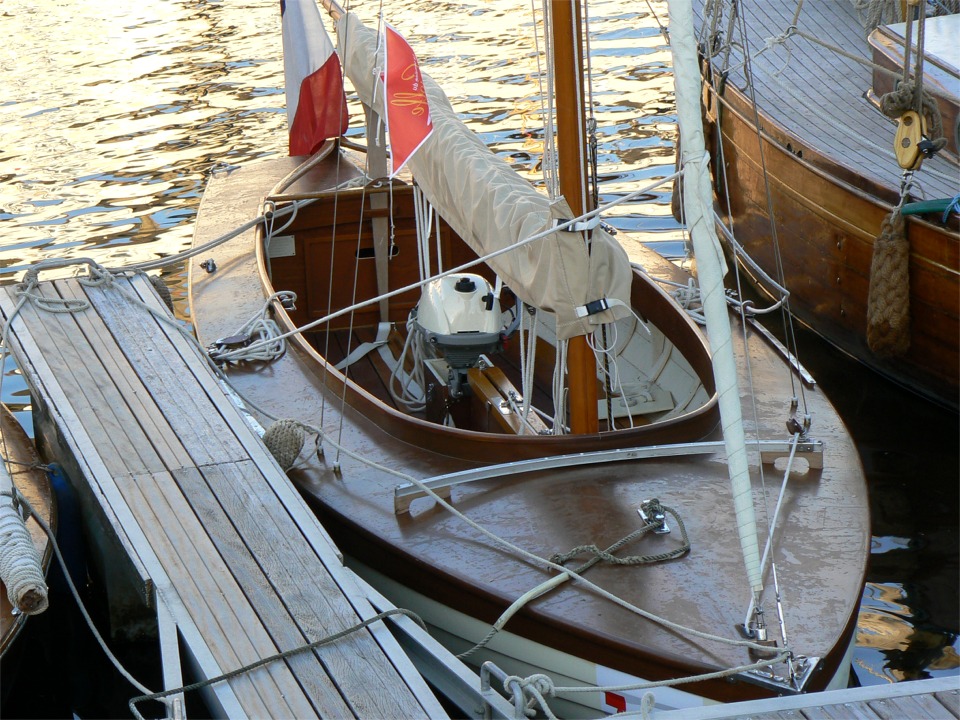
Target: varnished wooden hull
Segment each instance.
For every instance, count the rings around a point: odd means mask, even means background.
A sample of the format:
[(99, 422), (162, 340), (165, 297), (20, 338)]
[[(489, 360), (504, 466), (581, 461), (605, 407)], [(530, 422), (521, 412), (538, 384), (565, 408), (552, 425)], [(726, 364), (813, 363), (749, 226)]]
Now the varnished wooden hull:
[[(415, 501), (409, 514), (394, 513), (394, 487), (405, 481), (397, 472), (419, 478), (524, 458), (716, 437), (713, 403), (670, 427), (585, 437), (522, 438), (437, 428), (388, 410), (370, 393), (344, 382), (305, 340), (297, 340), (284, 357), (268, 365), (243, 364), (227, 369), (232, 383), (247, 397), (272, 413), (321, 425), (325, 429), (324, 457), (301, 464), (290, 474), (345, 554), (437, 603), (489, 624), (514, 601), (552, 575), (510, 552), (427, 499)], [(733, 639), (749, 600), (739, 548), (729, 511), (730, 489), (723, 455), (553, 468), (514, 477), (506, 467), (502, 476), (453, 489), (452, 504), (492, 532), (542, 558), (591, 541), (607, 547), (637, 528), (636, 504), (651, 496), (676, 509), (684, 520), (694, 551), (680, 560), (632, 569), (600, 566), (589, 571), (588, 579), (647, 611)], [(869, 546), (869, 522), (864, 477), (850, 437), (826, 399), (809, 388), (818, 439), (826, 439), (825, 470), (794, 474), (787, 491), (788, 516), (777, 535), (795, 559), (781, 569), (793, 596), (788, 624), (795, 629), (794, 646), (824, 659), (807, 688), (823, 688), (839, 669), (853, 634)], [(744, 648), (709, 645), (647, 621), (571, 582), (521, 609), (506, 630), (578, 659), (596, 673), (601, 668), (655, 680), (752, 662)], [(202, 343), (230, 333), (248, 315), (257, 312), (274, 285), (256, 259), (256, 238), (251, 232), (210, 253), (221, 269), (210, 275), (199, 269), (200, 256), (191, 264), (191, 313)], [(278, 161), (260, 168), (243, 169), (209, 187), (201, 208), (195, 241), (198, 245), (257, 208), (258, 199), (290, 166)], [(745, 345), (737, 341), (742, 373), (751, 372), (761, 392), (746, 395), (745, 405), (757, 408), (761, 436), (781, 439), (792, 390), (783, 360), (752, 330)], [(768, 696), (772, 690), (744, 681), (714, 680), (685, 688), (716, 701)], [(675, 317), (677, 344), (705, 342), (682, 314), (667, 306), (650, 312), (653, 320)], [(655, 553), (678, 542), (674, 534), (626, 548), (626, 553)], [(641, 259), (649, 271), (673, 272), (652, 255)], [(696, 346), (683, 349), (696, 359)]]
[[(960, 237), (956, 215), (944, 225), (936, 216), (907, 216), (906, 233), (910, 248), (909, 285), (910, 347), (905, 354), (894, 356), (878, 354), (867, 345), (867, 305), (874, 246), (884, 219), (898, 202), (899, 169), (887, 149), (892, 144), (895, 125), (882, 118), (872, 120), (880, 125), (861, 129), (859, 116), (876, 112), (861, 96), (869, 86), (869, 70), (859, 85), (854, 78), (837, 79), (838, 84), (850, 83), (850, 108), (821, 100), (832, 119), (799, 121), (807, 110), (790, 106), (790, 95), (774, 111), (770, 95), (757, 109), (763, 132), (757, 135), (754, 107), (746, 91), (732, 77), (728, 81), (706, 69), (704, 94), (708, 149), (713, 159), (715, 187), (725, 221), (733, 226), (737, 240), (766, 274), (777, 279), (790, 291), (790, 309), (796, 317), (834, 345), (893, 380), (941, 404), (956, 407), (960, 398)], [(880, 166), (891, 166), (883, 182), (860, 173), (857, 165), (864, 157), (847, 148), (841, 137), (835, 140), (838, 155), (824, 149), (827, 139), (839, 133), (831, 128), (833, 122), (847, 125), (851, 133), (870, 132)], [(960, 191), (960, 176), (955, 159), (937, 164), (937, 171), (955, 175), (954, 189), (931, 187), (922, 169), (916, 177), (927, 198)], [(765, 57), (754, 60), (754, 75), (772, 94), (775, 83), (769, 78), (780, 63)], [(745, 264), (757, 288), (772, 296), (774, 290)], [(801, 57), (798, 52), (788, 70), (800, 74)], [(817, 96), (819, 79), (809, 77), (812, 98)], [(795, 123), (788, 129), (781, 120), (788, 117)], [(792, 75), (786, 83), (802, 82)]]

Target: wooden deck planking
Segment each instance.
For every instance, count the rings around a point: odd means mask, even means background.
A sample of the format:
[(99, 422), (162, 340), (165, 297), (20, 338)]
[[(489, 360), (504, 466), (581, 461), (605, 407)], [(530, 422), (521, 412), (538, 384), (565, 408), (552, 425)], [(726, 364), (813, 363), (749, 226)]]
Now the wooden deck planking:
[(913, 720), (948, 720), (960, 717), (960, 677), (955, 676), (830, 691), (721, 705), (715, 705), (658, 713), (657, 720)]
[[(113, 292), (81, 287), (72, 281), (57, 281), (57, 289), (66, 296), (89, 295), (108, 322), (100, 324), (92, 312), (52, 316), (42, 313), (49, 329), (45, 336), (30, 338), (64, 383), (80, 388), (75, 410), (89, 422), (87, 429), (107, 450), (106, 469), (124, 487), (122, 492), (142, 529), (162, 548), (163, 568), (192, 591), (189, 605), (216, 631), (212, 649), (225, 670), (356, 624), (357, 612), (343, 596), (310, 542), (300, 534), (295, 545), (290, 539), (291, 516), (273, 494), (264, 494), (252, 484), (268, 457), (258, 449), (260, 463), (250, 461), (235, 433), (240, 414), (232, 423), (222, 418), (223, 402), (206, 428), (197, 418), (210, 418), (210, 399), (218, 394), (226, 401), (210, 374), (205, 388), (193, 372), (173, 367), (141, 325), (130, 320), (130, 308)], [(254, 715), (273, 714), (341, 716), (350, 715), (425, 714), (413, 695), (370, 688), (370, 680), (403, 682), (369, 633), (363, 632), (320, 650), (324, 672), (310, 672), (319, 664), (305, 652), (288, 661), (301, 679), (294, 678), (278, 663), (231, 682), (247, 711)], [(114, 338), (126, 354), (85, 357), (70, 341), (78, 338), (103, 345)], [(244, 689), (258, 673), (281, 677), (262, 701)], [(253, 497), (262, 505), (267, 498), (272, 522), (262, 526), (263, 511), (247, 516)], [(41, 327), (40, 314), (25, 306), (21, 317), (32, 330)], [(258, 615), (271, 627), (253, 631), (248, 645), (237, 628), (259, 627)], [(44, 294), (55, 294), (51, 285), (44, 285)], [(224, 613), (220, 603), (225, 600), (231, 612)], [(308, 697), (325, 698), (312, 706)], [(230, 515), (243, 516), (234, 526)], [(202, 602), (209, 597), (215, 607)]]
[[(73, 342), (74, 338), (104, 337), (104, 332), (90, 333), (90, 325), (96, 323), (94, 313), (42, 315), (25, 306), (20, 314), (33, 330), (45, 329), (49, 333), (32, 332), (40, 352), (54, 366), (52, 370), (75, 390), (70, 397), (98, 449), (101, 442), (110, 444), (104, 461), (137, 521), (158, 554), (158, 559), (179, 592), (184, 588), (183, 601), (196, 615), (196, 621), (222, 667), (229, 670), (278, 651), (262, 629), (255, 613), (247, 606), (240, 588), (222, 564), (212, 562), (216, 554), (206, 535), (193, 524), (184, 527), (191, 510), (181, 495), (159, 485), (158, 476), (169, 478), (165, 465), (142, 428), (92, 346)], [(267, 713), (278, 695), (292, 715), (312, 711), (295, 679), (277, 665), (268, 667), (268, 673), (277, 683), (264, 702), (248, 676), (229, 681), (239, 698), (254, 714)], [(142, 384), (134, 388), (136, 373), (127, 365), (125, 376), (132, 379), (127, 384), (134, 398), (149, 399), (150, 393)], [(44, 285), (40, 291), (45, 297), (57, 297), (52, 285)], [(119, 369), (123, 356), (114, 354), (110, 364)], [(75, 323), (82, 316), (86, 330)], [(233, 615), (224, 612), (223, 603)]]
[[(858, 62), (838, 55), (799, 36), (788, 39), (789, 57), (782, 46), (775, 46), (757, 55), (768, 39), (782, 34), (793, 22), (794, 5), (787, 3), (754, 3), (744, 10), (743, 18), (749, 43), (753, 53), (750, 66), (758, 103), (776, 122), (827, 157), (835, 159), (880, 184), (896, 191), (901, 174), (892, 148), (896, 124), (861, 97), (872, 86), (871, 70)], [(809, 0), (804, 3), (797, 25), (800, 30), (823, 37), (829, 42), (870, 60), (871, 52), (854, 10), (829, 0)], [(927, 197), (946, 197), (955, 194), (957, 185), (956, 166), (942, 157), (926, 161), (920, 174)], [(742, 83), (742, 72), (737, 71), (730, 81)], [(856, 103), (849, 102), (851, 97), (861, 99)]]
[[(250, 480), (267, 467), (276, 472), (276, 464), (239, 416), (218, 387), (213, 385), (192, 344), (176, 331), (167, 327), (163, 331), (185, 359), (190, 358), (191, 371), (197, 379), (208, 378), (205, 389), (208, 399), (214, 400), (223, 416), (222, 438), (245, 438), (243, 454), (251, 453), (252, 461), (200, 468), (212, 492), (212, 498), (223, 505), (226, 517), (245, 523), (240, 529), (243, 540), (259, 539), (256, 556), (270, 569), (269, 581), (280, 597), (290, 604), (289, 612), (309, 641), (346, 629), (357, 622), (356, 612), (303, 535), (289, 533), (290, 515), (274, 493), (262, 495)], [(359, 634), (316, 650), (327, 670), (359, 716), (381, 716), (397, 713), (416, 715), (423, 711), (405, 696), (398, 697), (368, 687), (370, 677), (385, 678), (387, 689), (396, 672), (366, 634)], [(260, 506), (257, 517), (251, 517), (244, 511), (255, 496)], [(191, 433), (192, 425), (188, 414), (184, 426), (177, 428), (178, 433)], [(141, 299), (156, 301), (156, 296), (141, 286)], [(166, 383), (150, 389), (159, 396), (165, 392)], [(230, 491), (245, 488), (246, 497)], [(272, 527), (271, 535), (262, 531)], [(226, 449), (233, 451), (224, 439)], [(222, 480), (214, 485), (212, 479)]]

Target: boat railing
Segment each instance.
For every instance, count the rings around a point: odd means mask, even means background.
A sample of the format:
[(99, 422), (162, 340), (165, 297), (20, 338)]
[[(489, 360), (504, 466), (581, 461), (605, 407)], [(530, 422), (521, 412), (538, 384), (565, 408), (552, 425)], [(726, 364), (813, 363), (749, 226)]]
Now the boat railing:
[[(691, 443), (682, 443), (634, 447), (559, 455), (485, 466), (436, 476), (414, 483), (406, 483), (396, 486), (394, 492), (394, 509), (397, 514), (408, 512), (413, 501), (432, 493), (449, 500), (452, 486), (494, 478), (510, 478), (522, 474), (564, 467), (700, 454), (712, 454), (724, 450), (724, 441), (703, 441)], [(809, 439), (796, 444), (791, 440), (759, 440), (755, 445), (760, 449), (762, 461), (770, 464), (780, 457), (787, 457), (793, 452), (796, 456), (805, 457), (812, 468), (822, 467), (823, 442)]]

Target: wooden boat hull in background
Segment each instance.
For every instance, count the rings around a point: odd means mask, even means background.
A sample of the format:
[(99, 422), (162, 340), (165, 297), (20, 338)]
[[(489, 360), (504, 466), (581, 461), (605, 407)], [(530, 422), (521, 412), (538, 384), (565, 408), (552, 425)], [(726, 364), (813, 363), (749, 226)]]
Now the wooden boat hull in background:
[[(734, 89), (726, 89), (719, 103), (711, 85), (710, 100), (705, 112), (711, 156), (724, 158), (723, 174), (715, 172), (717, 195), (723, 199), (726, 187), (731, 189), (729, 203), (720, 205), (744, 249), (767, 274), (777, 278), (778, 262), (783, 270), (783, 283), (790, 292), (790, 309), (796, 317), (830, 342), (895, 381), (941, 403), (957, 405), (960, 376), (960, 274), (957, 269), (960, 244), (955, 222), (950, 228), (915, 217), (907, 218), (906, 231), (910, 246), (910, 349), (902, 358), (876, 355), (866, 344), (867, 304), (873, 247), (883, 222), (897, 198), (877, 198), (878, 189), (863, 179), (831, 172), (810, 162), (814, 151), (765, 119), (762, 151), (751, 117), (753, 113), (746, 99)], [(774, 212), (779, 258), (772, 241), (767, 186)], [(773, 294), (755, 274), (751, 275), (758, 288)]]
[[(705, 134), (722, 219), (761, 272), (787, 288), (791, 313), (832, 344), (896, 382), (945, 406), (958, 407), (960, 370), (960, 225), (954, 213), (944, 225), (941, 213), (905, 216), (908, 245), (910, 348), (899, 356), (877, 354), (867, 344), (868, 297), (874, 246), (885, 218), (899, 202), (902, 173), (892, 150), (897, 123), (878, 112), (877, 98), (891, 78), (870, 70), (870, 61), (900, 68), (883, 27), (871, 34), (872, 50), (853, 4), (808, 0), (800, 9), (795, 2), (773, 0), (743, 10), (734, 39), (716, 29), (714, 57), (703, 60)], [(910, 199), (949, 199), (960, 193), (960, 170), (952, 145), (935, 157), (926, 160), (914, 176)], [(926, 65), (949, 100), (938, 98), (953, 114), (944, 115), (945, 133), (955, 133), (956, 69), (950, 76), (933, 57)], [(740, 262), (754, 283), (766, 295), (780, 298), (774, 287), (746, 262)], [(794, 24), (800, 30), (784, 43), (759, 48)], [(822, 43), (807, 39), (823, 33)], [(743, 57), (744, 47), (751, 55), (748, 63)], [(927, 52), (942, 52), (935, 43)]]

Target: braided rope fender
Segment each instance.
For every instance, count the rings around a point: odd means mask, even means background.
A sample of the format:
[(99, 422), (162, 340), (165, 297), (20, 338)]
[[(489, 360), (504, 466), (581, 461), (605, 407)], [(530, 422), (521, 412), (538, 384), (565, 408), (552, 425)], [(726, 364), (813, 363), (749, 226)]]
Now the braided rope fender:
[(899, 356), (906, 353), (910, 348), (909, 288), (909, 244), (906, 236), (903, 216), (899, 210), (895, 210), (884, 219), (880, 235), (875, 242), (871, 265), (867, 311), (867, 339), (869, 348), (879, 356)]

